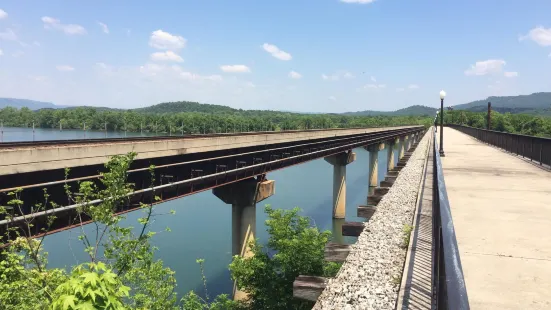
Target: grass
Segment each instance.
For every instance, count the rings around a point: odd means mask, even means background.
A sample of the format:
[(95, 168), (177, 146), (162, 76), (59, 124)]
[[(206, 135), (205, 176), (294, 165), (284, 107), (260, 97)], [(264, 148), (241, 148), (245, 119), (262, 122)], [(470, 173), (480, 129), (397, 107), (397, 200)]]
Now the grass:
[(403, 232), (401, 247), (404, 249), (408, 248), (410, 239), (411, 232), (412, 232), (414, 227), (411, 225), (405, 224), (402, 230)]

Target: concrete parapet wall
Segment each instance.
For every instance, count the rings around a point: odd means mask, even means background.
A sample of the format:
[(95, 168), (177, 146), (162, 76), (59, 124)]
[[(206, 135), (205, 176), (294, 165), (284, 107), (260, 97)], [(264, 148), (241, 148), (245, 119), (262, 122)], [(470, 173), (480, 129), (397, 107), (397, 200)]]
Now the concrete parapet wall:
[(221, 150), (300, 141), (305, 141), (322, 138), (350, 136), (351, 135), (412, 127), (410, 126), (357, 129), (302, 131), (274, 133), (268, 134), (264, 133), (241, 135), (219, 135), (210, 137), (181, 138), (158, 140), (104, 143), (69, 145), (62, 145), (5, 149), (0, 149), (0, 175), (4, 175), (36, 171), (101, 164), (106, 162), (111, 156), (126, 154), (130, 152), (137, 152), (137, 159), (145, 159)]

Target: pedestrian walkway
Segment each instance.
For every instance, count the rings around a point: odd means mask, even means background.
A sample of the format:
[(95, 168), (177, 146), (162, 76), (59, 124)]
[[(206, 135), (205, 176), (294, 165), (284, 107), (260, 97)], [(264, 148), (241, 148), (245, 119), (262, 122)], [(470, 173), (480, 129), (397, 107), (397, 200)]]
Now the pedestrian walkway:
[(449, 128), (444, 128), (444, 147), (445, 155), (442, 159), (445, 181), (458, 243), (471, 309), (551, 309), (551, 173), (543, 170), (519, 158), (494, 147), (482, 143), (469, 136)]

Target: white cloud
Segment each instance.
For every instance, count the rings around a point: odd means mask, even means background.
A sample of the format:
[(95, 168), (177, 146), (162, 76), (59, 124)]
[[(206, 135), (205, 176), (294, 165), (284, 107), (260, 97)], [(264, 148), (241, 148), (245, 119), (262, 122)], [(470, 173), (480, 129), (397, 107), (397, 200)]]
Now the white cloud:
[(0, 39), (5, 40), (11, 41), (15, 41), (17, 40), (17, 36), (13, 30), (9, 28), (4, 31), (5, 32), (0, 32)]
[(221, 81), (223, 80), (222, 76), (218, 75), (212, 75), (204, 76), (196, 74), (189, 72), (180, 72), (180, 77), (186, 80), (195, 81), (205, 80), (214, 81)]
[(8, 17), (8, 15), (4, 10), (0, 9), (0, 19), (4, 19)]
[(340, 2), (347, 3), (366, 4), (367, 4), (375, 2), (375, 0), (340, 0)]
[(280, 50), (277, 46), (270, 44), (266, 43), (262, 46), (265, 51), (269, 53), (274, 57), (281, 60), (287, 61), (292, 59), (292, 55), (282, 50)]
[(345, 72), (343, 75), (344, 78), (349, 79), (355, 78), (355, 77), (352, 73), (348, 72)]
[(38, 41), (34, 41), (33, 44), (34, 45), (40, 47), (41, 45)]
[(332, 101), (336, 101), (338, 99), (334, 96), (329, 96), (328, 99)]
[(337, 75), (333, 75), (327, 76), (329, 75), (322, 74), (322, 76), (321, 76), (323, 80), (330, 80), (334, 81), (339, 80), (339, 76)]
[(373, 76), (370, 77), (371, 81), (375, 83), (377, 81), (375, 77)]
[(414, 89), (419, 89), (419, 86), (416, 84), (410, 84), (408, 87), (408, 88), (413, 90)]
[(152, 33), (149, 41), (149, 45), (155, 48), (160, 49), (170, 49), (175, 50), (180, 49), (185, 47), (187, 40), (181, 36), (177, 35), (173, 35), (169, 33), (162, 30), (157, 30)]
[(139, 68), (139, 71), (146, 76), (153, 78), (157, 77), (161, 78), (165, 78), (171, 80), (178, 78), (189, 81), (210, 81), (217, 82), (223, 80), (222, 76), (218, 75), (201, 75), (183, 70), (180, 66), (176, 65), (166, 66), (168, 65), (162, 65), (151, 63), (147, 63)]
[(104, 33), (109, 34), (109, 30), (108, 26), (104, 23), (98, 21), (97, 24), (98, 22), (98, 24), (101, 28)]
[(397, 93), (398, 92), (402, 92), (405, 91), (405, 88), (396, 88)]
[(46, 16), (41, 18), (44, 24), (44, 28), (47, 29), (58, 30), (63, 32), (68, 35), (81, 35), (86, 34), (86, 32), (85, 28), (79, 25), (75, 24), (63, 24), (57, 19), (50, 17)]
[(298, 79), (302, 78), (302, 75), (299, 73), (295, 71), (291, 71), (288, 75), (290, 78), (294, 79)]
[(539, 26), (529, 31), (528, 34), (519, 38), (520, 41), (527, 40), (531, 40), (542, 46), (551, 46), (551, 28), (547, 28), (547, 29), (542, 26)]
[(167, 51), (163, 52), (156, 52), (151, 54), (150, 56), (151, 60), (156, 61), (166, 61), (179, 62), (183, 62), (184, 60), (181, 56), (171, 51)]
[(518, 72), (504, 72), (504, 76), (508, 78), (511, 78), (518, 77)]
[(3, 54), (3, 52), (0, 48), (0, 56), (4, 55)]
[(463, 73), (468, 76), (480, 76), (490, 74), (499, 73), (503, 70), (503, 66), (507, 63), (503, 60), (487, 60), (483, 61), (478, 61), (467, 70)]
[(330, 75), (322, 74), (322, 76), (321, 76), (323, 80), (336, 81), (340, 80), (342, 78), (347, 79), (351, 79), (356, 77), (351, 73), (347, 71), (338, 71), (333, 74)]
[(257, 86), (253, 83), (251, 82), (247, 82), (246, 81), (245, 86), (252, 88), (254, 88)]
[(386, 85), (384, 84), (366, 84), (364, 87), (364, 89), (379, 89), (386, 88)]
[(220, 66), (220, 68), (223, 72), (232, 73), (246, 73), (251, 72), (250, 68), (248, 66), (244, 65), (224, 65)]
[(12, 56), (15, 58), (16, 58), (20, 57), (24, 55), (24, 52), (22, 51), (17, 51), (13, 53), (12, 52)]
[(75, 70), (75, 68), (68, 65), (60, 65), (56, 66), (56, 68), (58, 71), (66, 72), (70, 72)]

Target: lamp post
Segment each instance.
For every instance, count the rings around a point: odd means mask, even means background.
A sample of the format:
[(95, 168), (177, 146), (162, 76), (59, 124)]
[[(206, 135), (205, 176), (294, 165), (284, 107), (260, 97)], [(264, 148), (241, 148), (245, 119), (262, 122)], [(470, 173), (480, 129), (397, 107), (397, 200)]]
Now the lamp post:
[(443, 148), (443, 107), (444, 99), (446, 95), (446, 92), (443, 90), (441, 90), (440, 95), (441, 102), (440, 119), (440, 147), (439, 151), (440, 157), (445, 157), (444, 151)]

